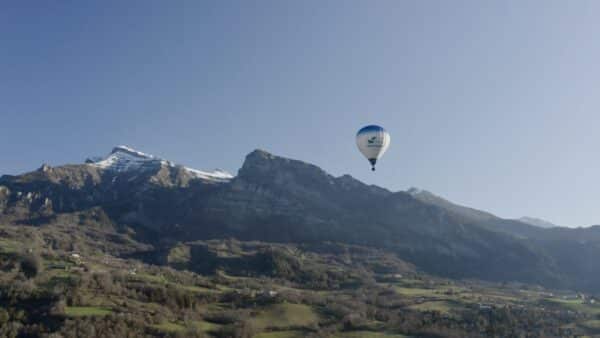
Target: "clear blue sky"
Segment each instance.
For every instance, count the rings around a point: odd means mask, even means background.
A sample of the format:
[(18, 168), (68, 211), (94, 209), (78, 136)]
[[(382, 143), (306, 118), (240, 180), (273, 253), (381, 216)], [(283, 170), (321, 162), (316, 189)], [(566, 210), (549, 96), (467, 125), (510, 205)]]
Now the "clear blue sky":
[[(197, 168), (220, 167), (236, 173), (247, 153), (256, 148), (317, 164), (334, 175), (348, 173), (364, 181), (397, 190), (417, 185), (460, 203), (484, 209), (504, 217), (535, 216), (569, 226), (599, 224), (600, 132), (600, 43), (600, 2), (588, 1), (282, 1), (143, 1), (4, 1), (0, 7), (0, 174), (15, 174), (34, 169), (44, 161), (53, 165), (82, 162), (87, 156), (107, 154), (113, 145), (124, 144)], [(392, 135), (392, 147), (373, 174), (355, 147), (354, 136), (360, 126), (372, 123), (382, 124)]]

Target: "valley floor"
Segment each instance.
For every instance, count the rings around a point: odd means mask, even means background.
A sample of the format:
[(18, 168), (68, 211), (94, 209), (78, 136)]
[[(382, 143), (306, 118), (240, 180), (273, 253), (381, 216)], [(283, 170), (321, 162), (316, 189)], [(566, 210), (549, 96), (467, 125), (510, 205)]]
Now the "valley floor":
[[(153, 248), (137, 243), (125, 231), (115, 233), (112, 229), (94, 228), (84, 231), (68, 226), (39, 227), (0, 225), (0, 337), (245, 337), (268, 338), (317, 337), (477, 337), (481, 336), (516, 337), (580, 336), (600, 334), (600, 307), (591, 296), (569, 291), (548, 290), (532, 285), (442, 279), (420, 273), (409, 265), (376, 251), (337, 244), (309, 247), (228, 240), (203, 241), (170, 245), (158, 256)], [(155, 253), (151, 261), (135, 251)]]

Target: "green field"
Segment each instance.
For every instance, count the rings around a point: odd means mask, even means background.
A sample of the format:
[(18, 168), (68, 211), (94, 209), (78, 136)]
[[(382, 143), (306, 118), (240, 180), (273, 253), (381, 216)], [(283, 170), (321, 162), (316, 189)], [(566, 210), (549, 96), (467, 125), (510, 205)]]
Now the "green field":
[(223, 326), (220, 324), (213, 323), (206, 321), (195, 321), (193, 324), (201, 330), (205, 332), (213, 332), (218, 330)]
[(285, 303), (271, 306), (262, 311), (252, 320), (256, 327), (262, 329), (268, 328), (275, 329), (279, 329), (305, 327), (318, 324), (319, 318), (312, 308), (306, 305)]
[(296, 331), (290, 330), (292, 331), (283, 331), (267, 332), (261, 333), (255, 336), (254, 338), (300, 338), (305, 337), (305, 333), (302, 331)]
[(409, 336), (407, 336), (398, 334), (394, 334), (382, 332), (360, 331), (354, 331), (352, 332), (343, 332), (336, 335), (336, 338), (404, 338)]
[(131, 277), (132, 279), (156, 283), (160, 284), (164, 284), (168, 282), (166, 278), (162, 275), (156, 275), (145, 273), (139, 273), (134, 276)]
[(167, 257), (167, 260), (169, 264), (187, 264), (190, 260), (191, 256), (190, 255), (190, 247), (185, 245), (177, 245), (169, 251), (169, 253)]
[(428, 289), (418, 288), (398, 287), (394, 287), (394, 289), (397, 293), (408, 296), (416, 296), (414, 297), (423, 296), (431, 296), (435, 295), (439, 291), (436, 289)]
[(566, 300), (557, 298), (552, 298), (545, 300), (551, 303), (564, 307), (573, 311), (577, 311), (591, 315), (596, 315), (600, 314), (600, 304), (596, 304), (592, 305), (583, 303), (583, 301), (579, 299), (570, 300)]
[(163, 285), (167, 285), (178, 288), (184, 289), (188, 291), (202, 293), (213, 293), (218, 292), (221, 290), (212, 289), (200, 286), (194, 285), (185, 285), (173, 282), (170, 282), (167, 278), (162, 275), (154, 275), (146, 273), (139, 273), (136, 275), (131, 277), (131, 279), (141, 281), (149, 282)]
[(65, 310), (65, 314), (70, 317), (75, 317), (98, 316), (104, 316), (112, 313), (112, 310), (107, 308), (102, 307), (80, 306), (68, 306)]
[(456, 303), (449, 301), (429, 301), (418, 304), (415, 304), (408, 307), (410, 309), (421, 311), (437, 311), (442, 313), (449, 314), (452, 310), (460, 307), (460, 305)]
[(173, 283), (169, 283), (169, 284), (182, 289), (193, 292), (202, 293), (212, 293), (219, 292), (219, 290), (211, 289), (204, 287), (192, 285), (182, 285)]
[(581, 325), (587, 328), (595, 330), (600, 330), (600, 320), (596, 319), (597, 320), (592, 320), (584, 321)]
[(0, 238), (0, 252), (9, 253), (13, 253), (17, 252), (22, 245), (23, 244), (18, 243), (18, 242), (6, 239)]
[(169, 322), (164, 322), (164, 323), (152, 325), (152, 327), (161, 331), (170, 332), (175, 332), (184, 330), (186, 328), (182, 325), (177, 323)]

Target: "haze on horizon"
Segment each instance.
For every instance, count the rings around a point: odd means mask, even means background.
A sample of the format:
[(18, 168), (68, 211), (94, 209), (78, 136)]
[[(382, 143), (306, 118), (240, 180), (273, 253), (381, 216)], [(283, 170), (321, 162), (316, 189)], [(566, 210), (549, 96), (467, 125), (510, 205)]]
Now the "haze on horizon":
[[(43, 164), (81, 163), (86, 157), (106, 154), (115, 145), (122, 144), (199, 169), (219, 167), (236, 173), (246, 154), (257, 147), (284, 156), (310, 162), (337, 176), (347, 173), (363, 181), (399, 191), (415, 185), (455, 202), (509, 218), (534, 216), (567, 226), (586, 226), (600, 223), (597, 207), (600, 126), (600, 67), (598, 2), (514, 1), (500, 2), (444, 1), (310, 1), (208, 2), (114, 1), (79, 3), (3, 3), (0, 12), (0, 36), (4, 46), (0, 58), (0, 174), (16, 174), (32, 170)], [(361, 125), (379, 123), (391, 133), (392, 144), (374, 174), (356, 148), (353, 137)]]

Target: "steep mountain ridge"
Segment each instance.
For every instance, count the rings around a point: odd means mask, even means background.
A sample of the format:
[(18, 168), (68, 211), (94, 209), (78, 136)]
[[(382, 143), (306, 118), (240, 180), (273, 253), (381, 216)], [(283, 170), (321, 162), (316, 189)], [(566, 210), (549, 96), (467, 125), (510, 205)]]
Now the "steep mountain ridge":
[(412, 196), (426, 204), (437, 206), (460, 218), (462, 222), (473, 224), (484, 227), (494, 231), (503, 232), (521, 238), (538, 238), (544, 236), (542, 228), (520, 220), (504, 219), (485, 211), (480, 210), (460, 205), (447, 200), (428, 191), (412, 187), (407, 192)]
[(523, 223), (525, 223), (543, 228), (548, 228), (559, 227), (559, 226), (555, 224), (545, 220), (538, 218), (526, 216), (525, 216), (518, 219), (516, 220)]
[[(568, 255), (558, 256), (549, 250), (560, 251), (548, 244), (554, 236), (539, 228), (530, 234), (526, 224), (498, 218), (488, 213), (454, 205), (450, 202), (411, 192), (391, 192), (382, 188), (365, 184), (347, 175), (336, 178), (314, 165), (273, 155), (265, 151), (256, 150), (248, 154), (237, 176), (226, 179), (207, 179), (191, 173), (186, 167), (117, 147), (107, 158), (87, 164), (52, 167), (45, 166), (36, 171), (18, 176), (3, 176), (0, 180), (0, 221), (27, 224), (45, 225), (49, 217), (63, 213), (71, 213), (99, 207), (116, 224), (133, 227), (142, 241), (159, 247), (181, 241), (234, 237), (243, 240), (257, 240), (275, 242), (316, 243), (327, 241), (370, 246), (393, 252), (428, 272), (459, 278), (476, 278), (505, 281), (520, 281), (555, 286), (591, 286), (590, 282), (578, 283), (580, 271), (594, 270), (594, 264), (575, 268), (575, 276), (565, 275), (560, 269), (571, 259)], [(517, 229), (525, 229), (526, 236), (511, 228), (505, 228), (506, 223)], [(116, 165), (124, 157), (128, 163)], [(122, 156), (113, 161), (111, 155)]]
[(449, 201), (428, 191), (413, 187), (407, 190), (410, 195), (424, 203), (438, 206), (456, 214), (477, 222), (488, 221), (492, 219), (498, 219), (498, 217), (490, 213), (456, 204)]

